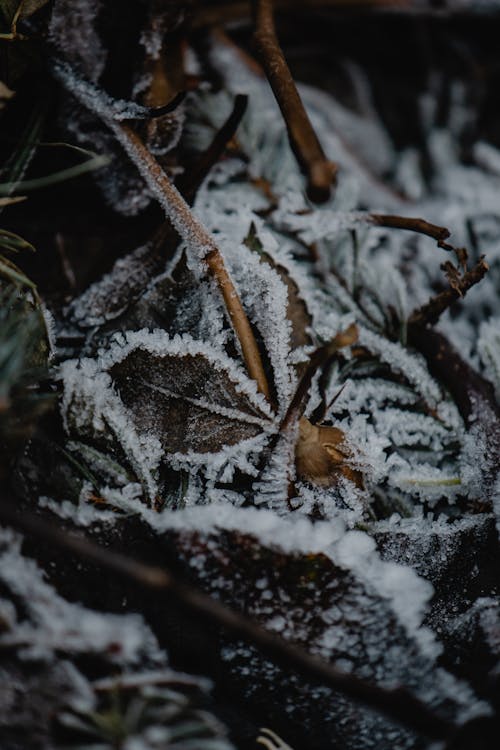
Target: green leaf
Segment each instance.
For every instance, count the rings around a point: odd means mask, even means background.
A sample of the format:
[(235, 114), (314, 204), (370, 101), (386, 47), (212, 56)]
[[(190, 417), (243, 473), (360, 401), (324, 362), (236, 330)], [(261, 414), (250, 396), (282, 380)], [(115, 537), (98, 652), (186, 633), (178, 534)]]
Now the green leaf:
[(35, 247), (18, 235), (9, 231), (0, 228), (0, 246), (10, 252), (18, 252), (27, 249), (35, 252)]

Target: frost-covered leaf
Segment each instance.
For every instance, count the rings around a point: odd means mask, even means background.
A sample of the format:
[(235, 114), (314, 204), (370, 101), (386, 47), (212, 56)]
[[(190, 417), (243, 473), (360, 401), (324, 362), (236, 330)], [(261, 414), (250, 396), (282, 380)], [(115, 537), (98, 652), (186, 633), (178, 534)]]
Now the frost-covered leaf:
[[(63, 599), (52, 586), (45, 582), (43, 570), (21, 553), (21, 538), (10, 531), (0, 529), (0, 579), (2, 590), (0, 605), (0, 733), (4, 750), (32, 747), (48, 750), (90, 747), (116, 748), (116, 742), (139, 743), (142, 748), (155, 749), (159, 739), (180, 749), (196, 747), (214, 750), (231, 750), (224, 726), (210, 713), (209, 681), (177, 673), (168, 667), (166, 655), (159, 647), (153, 634), (139, 615), (121, 615), (95, 611)], [(101, 679), (91, 679), (97, 672)]]
[(273, 422), (268, 404), (242, 370), (224, 354), (186, 335), (171, 338), (163, 331), (149, 332), (144, 330), (117, 337), (106, 353), (100, 358), (66, 362), (61, 369), (65, 386), (64, 415), (69, 429), (77, 434), (82, 433), (94, 438), (117, 441), (138, 475), (145, 482), (148, 493), (153, 494), (161, 462), (165, 459), (178, 466), (186, 464), (188, 468), (203, 465), (217, 474), (229, 472), (229, 477), (236, 466), (252, 471), (251, 456), (264, 442)]
[[(435, 666), (440, 647), (431, 632), (422, 626), (422, 618), (433, 589), (405, 566), (383, 563), (374, 550), (374, 542), (365, 534), (353, 531), (343, 535), (342, 527), (331, 523), (313, 526), (306, 521), (279, 520), (267, 511), (237, 511), (221, 506), (203, 509), (196, 515), (163, 517), (156, 526), (168, 535), (171, 523), (182, 560), (203, 587), (228, 604), (244, 611), (271, 631), (336, 664), (340, 668), (378, 682), (406, 684), (433, 707), (450, 714), (485, 711), (468, 687)], [(323, 747), (325, 734), (331, 743), (359, 748), (376, 748), (390, 741), (401, 747), (414, 747), (415, 737), (324, 688), (310, 686), (297, 675), (285, 674), (247, 645), (225, 642), (222, 653), (233, 688), (243, 693), (251, 707), (288, 724), (288, 739), (307, 736), (308, 747)]]

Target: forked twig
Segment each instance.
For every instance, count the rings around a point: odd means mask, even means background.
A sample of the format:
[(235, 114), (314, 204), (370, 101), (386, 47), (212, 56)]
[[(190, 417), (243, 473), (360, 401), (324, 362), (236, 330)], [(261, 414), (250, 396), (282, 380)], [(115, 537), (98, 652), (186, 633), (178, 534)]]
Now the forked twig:
[(42, 539), (53, 547), (67, 551), (146, 589), (154, 593), (156, 603), (159, 591), (171, 597), (193, 616), (206, 623), (210, 623), (223, 628), (231, 635), (257, 647), (262, 653), (287, 670), (294, 669), (307, 678), (326, 685), (335, 690), (384, 714), (391, 719), (430, 738), (441, 740), (452, 737), (457, 728), (451, 721), (440, 716), (404, 688), (384, 688), (366, 681), (350, 673), (344, 673), (329, 663), (277, 636), (245, 616), (231, 609), (194, 586), (180, 581), (168, 570), (143, 563), (99, 545), (87, 538), (70, 533), (44, 521), (25, 509), (20, 513), (13, 511), (5, 497), (0, 497), (0, 521), (16, 528), (33, 537)]
[(319, 203), (324, 202), (329, 198), (332, 184), (334, 184), (338, 166), (327, 159), (305, 109), (278, 41), (274, 24), (272, 0), (254, 0), (254, 9), (255, 25), (254, 38), (259, 56), (286, 124), (291, 147), (303, 172), (307, 179), (307, 192), (311, 200)]
[(454, 282), (452, 286), (433, 297), (425, 304), (413, 312), (408, 319), (408, 326), (416, 326), (435, 325), (443, 313), (447, 309), (457, 300), (465, 295), (469, 289), (478, 283), (483, 279), (489, 268), (488, 264), (482, 256), (478, 263), (470, 270), (466, 272)]
[(412, 312), (408, 320), (408, 325), (414, 327), (435, 325), (444, 311), (450, 307), (456, 300), (464, 296), (471, 287), (480, 282), (488, 271), (489, 267), (483, 255), (472, 269), (467, 270), (467, 250), (457, 247), (446, 241), (450, 237), (450, 232), (447, 228), (433, 224), (421, 218), (406, 217), (394, 215), (368, 214), (368, 221), (378, 226), (409, 230), (433, 238), (441, 249), (455, 253), (459, 266), (463, 271), (462, 276), (456, 267), (448, 261), (441, 266), (450, 282), (450, 287), (431, 298), (428, 302)]

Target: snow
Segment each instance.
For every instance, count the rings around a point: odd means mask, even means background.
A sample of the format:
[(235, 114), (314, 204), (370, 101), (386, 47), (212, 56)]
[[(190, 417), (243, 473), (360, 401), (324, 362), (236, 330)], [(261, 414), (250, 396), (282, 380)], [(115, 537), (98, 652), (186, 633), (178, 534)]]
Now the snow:
[(21, 658), (51, 661), (57, 651), (94, 654), (105, 654), (118, 665), (137, 664), (147, 656), (153, 663), (162, 661), (163, 655), (154, 637), (141, 616), (133, 614), (123, 615), (102, 614), (69, 602), (59, 596), (53, 588), (43, 580), (43, 573), (34, 562), (21, 554), (21, 537), (8, 530), (0, 529), (0, 580), (12, 593), (23, 601), (28, 613), (28, 618), (17, 622), (14, 628), (0, 634), (0, 641), (3, 646), (19, 646)]

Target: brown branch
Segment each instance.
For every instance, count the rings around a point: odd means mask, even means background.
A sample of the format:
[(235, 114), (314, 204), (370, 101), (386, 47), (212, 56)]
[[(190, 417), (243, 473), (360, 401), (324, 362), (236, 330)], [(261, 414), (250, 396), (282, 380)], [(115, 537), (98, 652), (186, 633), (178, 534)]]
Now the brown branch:
[(460, 252), (452, 245), (444, 241), (450, 237), (450, 232), (447, 228), (436, 225), (420, 218), (406, 217), (394, 215), (373, 214), (369, 214), (368, 219), (370, 222), (378, 226), (408, 230), (428, 236), (436, 240), (439, 247), (449, 251)]
[(233, 328), (240, 343), (245, 363), (250, 376), (256, 381), (258, 389), (270, 402), (270, 392), (261, 357), (253, 332), (239, 297), (214, 239), (191, 211), (188, 205), (135, 131), (127, 125), (113, 121), (106, 121), (109, 125), (163, 208), (167, 217), (181, 237), (192, 247), (198, 251), (200, 260), (206, 263), (208, 269), (218, 285), (224, 300)]
[(246, 110), (248, 98), (246, 95), (239, 94), (235, 98), (233, 108), (229, 116), (217, 132), (209, 146), (201, 155), (198, 160), (188, 173), (180, 176), (176, 183), (177, 188), (189, 203), (191, 203), (196, 192), (214, 164), (220, 159), (228, 143), (234, 135)]
[(304, 412), (304, 401), (310, 387), (313, 378), (318, 369), (324, 366), (337, 354), (338, 350), (344, 347), (353, 345), (358, 339), (358, 329), (355, 324), (351, 324), (346, 330), (338, 333), (330, 342), (314, 351), (311, 356), (304, 372), (301, 377), (297, 386), (293, 397), (281, 422), (279, 432), (282, 433)]
[(303, 172), (307, 179), (307, 192), (311, 200), (320, 203), (329, 199), (331, 186), (335, 183), (337, 167), (333, 162), (328, 161), (307, 114), (277, 39), (274, 22), (272, 0), (254, 0), (254, 9), (255, 23), (254, 40), (261, 61), (286, 124), (291, 147)]
[(462, 276), (458, 276), (454, 278), (452, 286), (432, 298), (424, 305), (414, 311), (409, 318), (407, 323), (411, 326), (431, 326), (436, 324), (443, 312), (447, 309), (458, 299), (464, 296), (470, 288), (481, 281), (487, 273), (489, 266), (482, 256), (478, 263), (470, 270), (465, 272)]
[(3, 496), (0, 503), (0, 520), (33, 537), (41, 539), (53, 546), (73, 554), (140, 586), (153, 593), (156, 601), (160, 591), (171, 597), (194, 617), (200, 620), (224, 628), (233, 638), (239, 638), (256, 647), (267, 657), (286, 669), (294, 669), (307, 678), (326, 685), (350, 698), (382, 713), (392, 720), (433, 739), (442, 740), (453, 736), (457, 727), (448, 720), (438, 715), (404, 688), (383, 688), (348, 673), (344, 673), (325, 661), (267, 631), (257, 623), (231, 609), (194, 586), (181, 582), (168, 570), (143, 563), (101, 546), (82, 536), (75, 535), (46, 522), (24, 509), (20, 513), (12, 510)]

